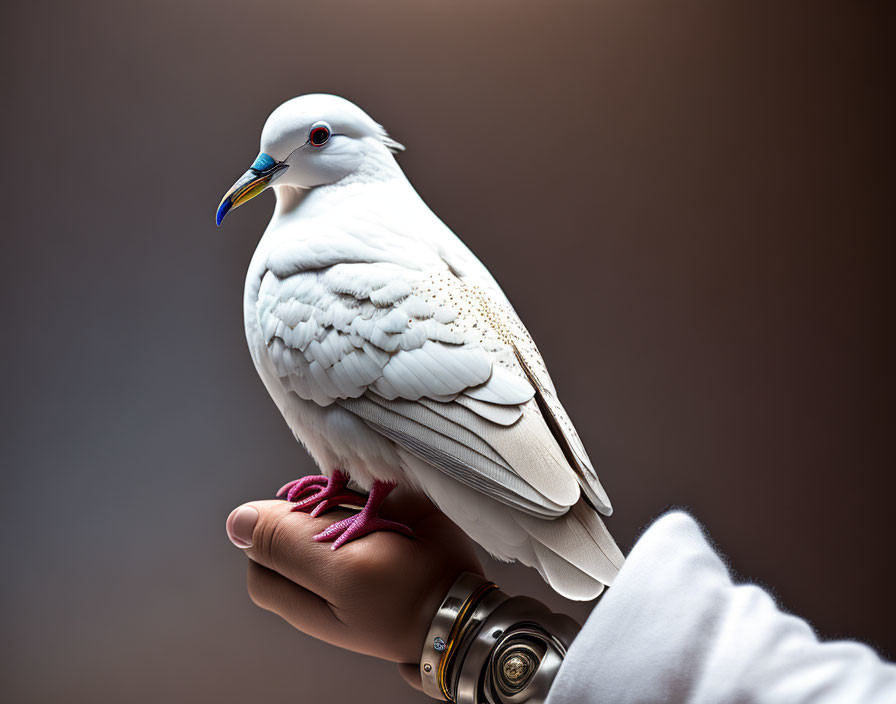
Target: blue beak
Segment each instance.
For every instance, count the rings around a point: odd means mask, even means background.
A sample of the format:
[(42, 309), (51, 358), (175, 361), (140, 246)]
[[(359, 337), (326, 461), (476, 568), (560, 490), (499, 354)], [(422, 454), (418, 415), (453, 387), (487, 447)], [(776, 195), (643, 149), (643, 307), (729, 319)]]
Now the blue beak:
[(216, 214), (216, 224), (220, 226), (224, 218), (230, 210), (234, 209), (258, 195), (265, 190), (275, 175), (289, 166), (277, 161), (273, 157), (261, 152), (252, 165), (228, 191), (220, 202)]

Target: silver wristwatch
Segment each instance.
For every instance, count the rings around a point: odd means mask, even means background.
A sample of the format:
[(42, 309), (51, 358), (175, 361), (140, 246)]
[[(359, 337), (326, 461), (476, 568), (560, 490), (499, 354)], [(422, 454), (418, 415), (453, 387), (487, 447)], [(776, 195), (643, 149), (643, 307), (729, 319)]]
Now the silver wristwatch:
[(569, 647), (580, 629), (580, 625), (568, 616), (552, 612), (542, 603), (525, 596), (510, 597), (482, 576), (464, 572), (454, 583), (437, 611), (424, 644), (420, 667), (424, 691), (432, 697), (460, 704), (541, 704), (545, 699)]

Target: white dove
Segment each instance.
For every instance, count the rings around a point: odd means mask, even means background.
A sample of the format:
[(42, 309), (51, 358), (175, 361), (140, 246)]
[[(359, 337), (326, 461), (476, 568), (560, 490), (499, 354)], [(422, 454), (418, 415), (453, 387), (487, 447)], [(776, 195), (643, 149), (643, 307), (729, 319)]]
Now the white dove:
[(369, 493), (364, 509), (314, 537), (338, 546), (376, 530), (411, 531), (377, 515), (381, 502), (398, 482), (424, 493), (475, 541), (500, 560), (517, 560), (536, 569), (561, 596), (582, 601), (596, 597), (618, 572), (624, 558), (597, 513), (611, 514), (611, 504), (561, 403), (539, 352), (502, 290), (486, 268), (415, 192), (392, 154), (404, 149), (358, 106), (335, 95), (310, 94), (287, 101), (271, 114), (262, 131), (260, 156), (224, 197), (216, 214), (219, 226), (226, 213), (273, 186), (277, 206), (251, 260), (244, 295), (245, 327), (249, 348), (259, 375), (297, 439), (304, 444), (324, 474), (288, 483), (279, 493), (315, 515), (357, 498), (346, 493), (349, 480)]

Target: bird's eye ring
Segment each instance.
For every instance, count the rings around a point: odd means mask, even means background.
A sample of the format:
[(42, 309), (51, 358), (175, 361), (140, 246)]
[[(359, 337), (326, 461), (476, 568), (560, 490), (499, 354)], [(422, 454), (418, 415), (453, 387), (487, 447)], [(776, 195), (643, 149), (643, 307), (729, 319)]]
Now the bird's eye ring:
[(331, 134), (329, 126), (324, 122), (316, 122), (311, 128), (309, 135), (309, 141), (312, 146), (322, 146), (329, 141)]

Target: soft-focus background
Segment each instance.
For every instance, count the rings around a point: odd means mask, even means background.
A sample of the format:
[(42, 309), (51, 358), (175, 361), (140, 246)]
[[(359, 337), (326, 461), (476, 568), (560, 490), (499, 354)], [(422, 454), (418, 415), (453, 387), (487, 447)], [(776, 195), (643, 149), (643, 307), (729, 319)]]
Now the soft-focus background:
[[(7, 702), (424, 702), (401, 682), (393, 666), (318, 644), (251, 605), (244, 591), (244, 558), (226, 539), (222, 524), (230, 509), (312, 469), (257, 379), (244, 345), (241, 303), (244, 272), (274, 202), (269, 194), (213, 227), (219, 197), (254, 159), (264, 118), (281, 101), (304, 92), (331, 91), (356, 100), (409, 148), (400, 160), (420, 193), (494, 271), (536, 338), (617, 509), (609, 525), (626, 551), (649, 521), (670, 506), (686, 506), (701, 520), (741, 576), (769, 585), (784, 607), (808, 618), (823, 637), (855, 637), (896, 655), (893, 585), (894, 423), (892, 22), (882, 2), (446, 2), (110, 0), (5, 4), (3, 11), (3, 271), (2, 542), (0, 696)], [(564, 608), (529, 569), (496, 565), (491, 572), (509, 591), (530, 592)], [(581, 618), (590, 605), (564, 606)]]

